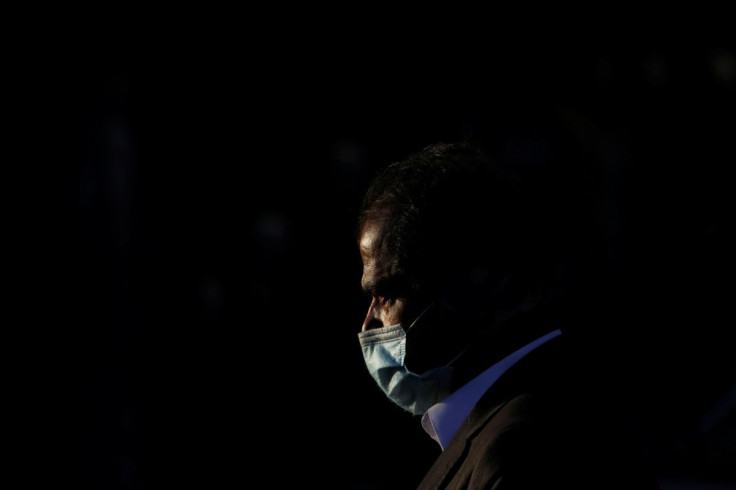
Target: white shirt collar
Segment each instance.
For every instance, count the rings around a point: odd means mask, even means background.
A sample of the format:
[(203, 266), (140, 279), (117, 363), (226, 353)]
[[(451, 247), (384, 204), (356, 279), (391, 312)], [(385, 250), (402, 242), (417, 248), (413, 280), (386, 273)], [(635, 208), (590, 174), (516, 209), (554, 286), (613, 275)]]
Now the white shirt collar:
[(509, 368), (534, 349), (562, 333), (561, 330), (557, 329), (533, 341), (504, 358), (490, 367), (440, 402), (429, 408), (422, 417), (421, 422), (422, 426), (432, 439), (436, 440), (440, 446), (444, 450), (474, 406), (482, 396)]

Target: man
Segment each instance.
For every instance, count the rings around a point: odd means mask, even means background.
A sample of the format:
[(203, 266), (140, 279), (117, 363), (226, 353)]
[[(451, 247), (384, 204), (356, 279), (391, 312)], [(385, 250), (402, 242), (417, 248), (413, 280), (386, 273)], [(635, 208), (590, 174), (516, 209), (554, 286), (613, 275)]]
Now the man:
[(423, 488), (507, 489), (512, 488), (657, 488), (655, 481), (644, 473), (633, 453), (620, 438), (620, 426), (607, 401), (592, 369), (595, 352), (586, 352), (567, 330), (561, 308), (560, 242), (552, 239), (556, 231), (516, 178), (492, 162), (481, 150), (467, 143), (433, 145), (382, 170), (367, 189), (358, 221), (358, 244), (363, 263), (362, 286), (371, 300), (359, 337), (368, 370), (390, 400), (421, 418), (421, 425), (443, 451), (418, 487)]

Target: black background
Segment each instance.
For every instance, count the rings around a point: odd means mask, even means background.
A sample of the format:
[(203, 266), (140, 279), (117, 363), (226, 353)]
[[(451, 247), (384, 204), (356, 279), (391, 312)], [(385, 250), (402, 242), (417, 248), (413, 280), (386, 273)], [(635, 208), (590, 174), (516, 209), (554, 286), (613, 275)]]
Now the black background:
[(415, 419), (387, 402), (365, 369), (356, 337), (367, 305), (360, 290), (361, 265), (353, 234), (356, 208), (370, 176), (378, 167), (434, 142), (470, 138), (486, 146), (496, 158), (524, 170), (562, 217), (560, 233), (569, 233), (574, 258), (571, 294), (577, 315), (604, 339), (599, 346), (615, 361), (610, 371), (620, 373), (623, 413), (642, 437), (631, 443), (646, 454), (662, 481), (734, 482), (734, 356), (731, 313), (730, 170), (736, 161), (735, 127), (736, 51), (724, 35), (687, 42), (588, 43), (581, 39), (569, 44), (476, 38), (420, 40), (409, 37), (401, 44), (346, 43), (340, 34), (317, 41), (308, 35), (229, 38), (194, 34), (145, 44), (133, 33), (110, 37), (97, 34), (72, 45), (48, 43), (38, 58), (29, 57), (18, 125), (27, 137), (22, 161), (31, 191), (17, 204), (29, 244), (23, 246), (23, 292), (31, 292), (23, 324), (30, 351), (17, 366), (25, 416), (18, 453), (31, 464), (25, 476), (30, 483), (41, 477), (76, 488), (246, 487), (263, 478), (265, 487), (412, 488), (439, 452)]

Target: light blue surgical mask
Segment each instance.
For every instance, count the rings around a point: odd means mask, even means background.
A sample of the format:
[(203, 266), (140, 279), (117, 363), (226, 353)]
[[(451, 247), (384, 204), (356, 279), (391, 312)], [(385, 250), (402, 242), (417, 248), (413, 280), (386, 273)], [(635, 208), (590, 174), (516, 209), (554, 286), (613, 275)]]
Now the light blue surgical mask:
[(430, 304), (406, 330), (401, 324), (365, 331), (358, 334), (366, 365), (371, 375), (390, 400), (415, 415), (421, 415), (433, 405), (445, 398), (449, 393), (452, 368), (448, 365), (432, 369), (420, 374), (413, 373), (405, 366), (406, 334), (429, 309)]

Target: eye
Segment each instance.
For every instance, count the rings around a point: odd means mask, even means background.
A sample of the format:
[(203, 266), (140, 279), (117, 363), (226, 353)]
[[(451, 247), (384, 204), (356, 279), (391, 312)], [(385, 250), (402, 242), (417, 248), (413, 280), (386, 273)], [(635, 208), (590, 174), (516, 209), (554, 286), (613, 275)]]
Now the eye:
[(391, 297), (384, 296), (380, 296), (376, 298), (378, 299), (377, 300), (380, 305), (384, 307), (389, 307), (393, 305), (396, 301), (396, 299)]

